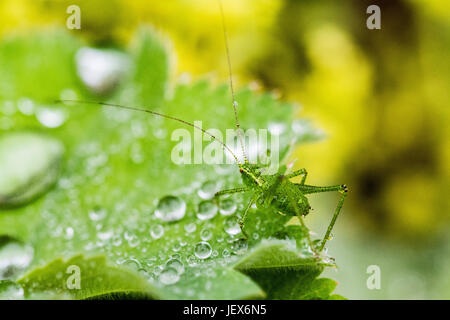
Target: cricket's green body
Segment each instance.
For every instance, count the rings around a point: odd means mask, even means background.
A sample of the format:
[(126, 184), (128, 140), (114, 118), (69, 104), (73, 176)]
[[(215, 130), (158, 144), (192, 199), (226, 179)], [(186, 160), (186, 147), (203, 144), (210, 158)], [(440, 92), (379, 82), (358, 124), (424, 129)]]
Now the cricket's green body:
[[(240, 171), (243, 183), (251, 190), (255, 190), (258, 195), (256, 202), (257, 207), (266, 208), (272, 207), (284, 215), (293, 216), (300, 214), (304, 216), (308, 214), (310, 209), (309, 202), (301, 190), (301, 185), (292, 182), (279, 172), (279, 173), (272, 175), (265, 175), (261, 174), (261, 169), (257, 166), (248, 164), (240, 165)], [(296, 199), (293, 204), (290, 200), (292, 196)]]
[[(242, 164), (239, 164), (239, 168), (244, 187), (220, 191), (215, 194), (216, 202), (221, 195), (244, 192), (252, 192), (253, 194), (240, 220), (240, 224), (242, 232), (246, 238), (248, 237), (245, 231), (245, 220), (250, 207), (255, 203), (258, 208), (271, 208), (278, 213), (289, 216), (297, 216), (304, 227), (303, 217), (307, 215), (311, 209), (306, 194), (334, 191), (340, 191), (342, 195), (332, 220), (324, 237), (319, 248), (319, 251), (323, 249), (327, 240), (329, 239), (332, 229), (342, 206), (346, 195), (348, 191), (346, 185), (340, 185), (322, 187), (307, 185), (305, 183), (307, 172), (304, 168), (285, 175), (286, 170), (286, 166), (281, 166), (277, 173), (272, 175), (265, 175), (261, 173), (264, 168), (255, 164), (251, 164), (246, 161)], [(289, 180), (297, 176), (302, 176), (300, 183), (295, 183)], [(310, 239), (309, 240), (313, 252), (315, 250)]]

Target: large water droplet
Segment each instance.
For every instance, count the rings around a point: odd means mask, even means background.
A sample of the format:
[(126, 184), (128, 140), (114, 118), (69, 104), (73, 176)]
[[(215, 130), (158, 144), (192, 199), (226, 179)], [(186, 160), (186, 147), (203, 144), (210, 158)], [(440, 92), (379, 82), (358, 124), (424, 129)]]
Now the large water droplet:
[(55, 128), (60, 127), (65, 121), (66, 119), (66, 115), (64, 111), (65, 110), (53, 108), (39, 108), (36, 113), (36, 117), (40, 123), (46, 127), (51, 128)]
[(238, 218), (234, 217), (230, 217), (224, 221), (224, 229), (228, 234), (232, 236), (236, 235), (241, 232), (241, 229), (239, 225), (239, 221)]
[(137, 259), (133, 258), (130, 258), (125, 260), (120, 264), (122, 264), (127, 267), (131, 269), (136, 270), (136, 271), (141, 269), (142, 267), (141, 263)]
[(219, 189), (219, 184), (215, 181), (208, 181), (204, 182), (198, 191), (198, 194), (201, 198), (206, 200), (209, 199), (213, 198), (215, 194)]
[(63, 150), (62, 144), (58, 141), (43, 135), (34, 133), (20, 132), (22, 133), (12, 133), (2, 136), (0, 140), (0, 207), (10, 207), (25, 204), (46, 191), (56, 182), (60, 169)]
[(208, 242), (202, 241), (203, 242), (199, 242), (195, 245), (194, 252), (196, 257), (200, 259), (205, 259), (209, 258), (212, 252), (212, 250), (211, 246)]
[(168, 260), (165, 265), (166, 268), (174, 268), (180, 276), (183, 272), (184, 274), (184, 264), (177, 258), (172, 258)]
[(12, 238), (8, 237), (0, 237), (0, 280), (14, 279), (27, 267), (28, 267), (33, 257), (33, 248), (22, 243)]
[(237, 207), (237, 206), (234, 200), (230, 198), (226, 199), (224, 199), (220, 201), (219, 209), (221, 214), (227, 216), (225, 215), (230, 215), (234, 213), (236, 211)]
[(216, 205), (212, 201), (206, 200), (206, 201), (199, 202), (197, 215), (198, 219), (203, 220), (207, 220), (213, 218), (217, 213), (218, 209)]
[(34, 112), (34, 105), (33, 101), (27, 98), (20, 98), (18, 102), (18, 108), (22, 114), (27, 115), (32, 115)]
[(112, 50), (102, 50), (84, 47), (78, 50), (76, 55), (77, 73), (85, 85), (92, 91), (98, 94), (103, 94), (113, 89), (123, 77), (125, 72), (129, 69), (130, 62), (127, 56), (120, 52)]
[(159, 200), (157, 207), (155, 211), (155, 216), (165, 222), (177, 221), (183, 218), (185, 214), (186, 210), (186, 204), (181, 198), (173, 196), (166, 196)]
[(175, 268), (171, 267), (167, 267), (163, 269), (159, 275), (159, 281), (164, 284), (167, 285), (173, 284), (179, 281), (180, 275)]

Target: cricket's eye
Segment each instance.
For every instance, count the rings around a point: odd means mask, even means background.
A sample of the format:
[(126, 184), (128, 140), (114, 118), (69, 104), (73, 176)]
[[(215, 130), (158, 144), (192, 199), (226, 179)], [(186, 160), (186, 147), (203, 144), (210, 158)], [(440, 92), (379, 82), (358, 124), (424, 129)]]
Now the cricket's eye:
[(243, 173), (244, 170), (241, 168), (240, 169), (240, 173)]

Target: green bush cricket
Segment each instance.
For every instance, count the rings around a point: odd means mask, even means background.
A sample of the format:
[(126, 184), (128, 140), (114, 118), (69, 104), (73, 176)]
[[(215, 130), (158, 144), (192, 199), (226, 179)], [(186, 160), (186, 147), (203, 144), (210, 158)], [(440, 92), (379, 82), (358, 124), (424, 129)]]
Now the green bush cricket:
[[(219, 143), (231, 154), (239, 168), (242, 180), (244, 186), (223, 190), (215, 193), (214, 200), (218, 203), (221, 196), (231, 194), (247, 192), (253, 193), (240, 219), (239, 223), (244, 239), (248, 239), (248, 235), (245, 229), (245, 222), (250, 209), (254, 203), (259, 208), (271, 209), (276, 213), (284, 215), (298, 217), (300, 224), (307, 230), (303, 219), (311, 209), (307, 196), (309, 194), (336, 191), (340, 192), (341, 196), (330, 223), (324, 236), (318, 247), (314, 245), (308, 233), (307, 237), (309, 245), (316, 256), (323, 250), (341, 210), (348, 191), (347, 185), (321, 186), (306, 185), (307, 172), (305, 168), (286, 174), (287, 169), (285, 165), (281, 166), (276, 174), (263, 174), (264, 168), (268, 165), (262, 165), (249, 162), (246, 153), (243, 136), (240, 127), (232, 77), (232, 72), (225, 20), (223, 9), (219, 0), (229, 75), (229, 83), (235, 120), (235, 124), (242, 150), (243, 162), (238, 159), (229, 146), (219, 139), (205, 130), (187, 121), (168, 115), (142, 108), (103, 102), (68, 100), (60, 100), (56, 102), (65, 102), (89, 104), (93, 104), (147, 113), (179, 122), (198, 130)], [(302, 177), (300, 183), (291, 182), (290, 179), (298, 176)]]

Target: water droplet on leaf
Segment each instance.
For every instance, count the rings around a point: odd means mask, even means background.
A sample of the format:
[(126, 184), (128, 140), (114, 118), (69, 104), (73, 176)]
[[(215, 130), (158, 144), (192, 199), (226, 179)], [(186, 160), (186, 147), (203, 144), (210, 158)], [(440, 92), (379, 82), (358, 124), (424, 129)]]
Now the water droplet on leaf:
[(175, 258), (172, 258), (168, 260), (165, 265), (167, 269), (168, 268), (173, 268), (181, 275), (183, 272), (184, 274), (184, 265), (179, 259)]
[(225, 215), (230, 215), (234, 213), (236, 211), (237, 207), (237, 206), (234, 200), (230, 198), (226, 199), (224, 199), (220, 201), (219, 209), (221, 214), (227, 216)]
[(163, 269), (159, 275), (159, 281), (164, 284), (167, 285), (173, 284), (179, 281), (180, 276), (176, 269), (171, 267), (167, 267)]
[(153, 239), (157, 239), (161, 238), (164, 234), (164, 229), (162, 225), (158, 224), (150, 227), (150, 235), (151, 235)]
[(44, 135), (33, 133), (22, 132), (20, 133), (12, 133), (2, 136), (0, 140), (0, 207), (11, 207), (24, 204), (47, 191), (57, 180), (60, 170), (63, 151), (63, 147), (60, 142)]
[(205, 227), (205, 228), (201, 230), (200, 234), (200, 238), (205, 241), (210, 240), (212, 237), (212, 231), (208, 228)]
[(0, 237), (0, 280), (6, 280), (15, 279), (25, 268), (29, 266), (33, 257), (33, 248), (18, 241), (12, 238), (8, 237)]
[(238, 218), (234, 217), (229, 217), (231, 218), (227, 218), (224, 222), (224, 228), (225, 232), (232, 236), (236, 235), (241, 232), (241, 229), (239, 225), (239, 221)]
[(212, 250), (211, 245), (207, 242), (204, 241), (197, 243), (195, 246), (194, 252), (196, 257), (200, 259), (205, 259), (209, 258), (212, 252)]
[(165, 222), (169, 222), (181, 220), (184, 216), (186, 211), (186, 204), (181, 198), (173, 196), (166, 196), (159, 200), (157, 207), (155, 211), (155, 216)]
[(199, 202), (197, 215), (198, 219), (203, 220), (207, 220), (213, 218), (217, 213), (218, 209), (217, 207), (212, 201), (206, 200), (206, 201)]
[(198, 195), (203, 199), (207, 200), (213, 198), (215, 194), (219, 189), (219, 186), (217, 182), (215, 181), (208, 181), (204, 182), (198, 191)]

